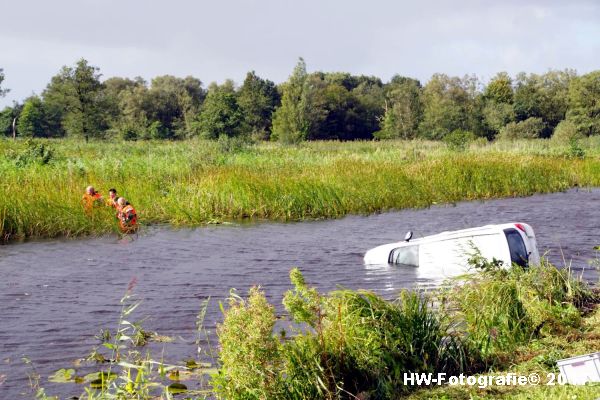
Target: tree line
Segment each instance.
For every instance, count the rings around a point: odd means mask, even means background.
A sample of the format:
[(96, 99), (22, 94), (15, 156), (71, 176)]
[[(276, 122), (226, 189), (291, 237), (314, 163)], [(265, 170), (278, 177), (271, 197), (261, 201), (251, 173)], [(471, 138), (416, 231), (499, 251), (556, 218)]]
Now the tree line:
[[(425, 85), (416, 79), (397, 75), (385, 84), (380, 78), (339, 72), (308, 72), (304, 60), (300, 58), (288, 80), (278, 85), (249, 71), (240, 87), (230, 80), (220, 85), (212, 82), (206, 89), (196, 77), (157, 76), (149, 82), (139, 78), (113, 77), (103, 80), (98, 68), (81, 59), (72, 66), (64, 66), (50, 81), (42, 93), (13, 104), (0, 112), (0, 131), (7, 136), (13, 134), (13, 122), (16, 118), (16, 134), (25, 137), (75, 137), (101, 139), (119, 137), (127, 140), (148, 139), (181, 139), (191, 137), (214, 139), (222, 136), (274, 140), (290, 143), (306, 140), (334, 139), (338, 140), (412, 138), (440, 140), (456, 135), (488, 138), (546, 138), (556, 135), (573, 138), (600, 134), (600, 70), (579, 76), (574, 70), (551, 70), (543, 74), (520, 73), (513, 77), (502, 71), (484, 84), (475, 76), (454, 77), (435, 73)], [(0, 97), (8, 91), (1, 87), (5, 75), (0, 68)]]

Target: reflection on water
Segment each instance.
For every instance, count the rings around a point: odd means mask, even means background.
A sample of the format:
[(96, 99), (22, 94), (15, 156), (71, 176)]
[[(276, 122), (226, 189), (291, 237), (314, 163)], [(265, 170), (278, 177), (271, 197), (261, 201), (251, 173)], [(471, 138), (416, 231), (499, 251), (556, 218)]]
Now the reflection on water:
[[(401, 289), (418, 285), (430, 287), (438, 281), (419, 278), (416, 270), (385, 265), (364, 266), (362, 260), (365, 251), (377, 245), (402, 239), (408, 230), (415, 231), (415, 238), (436, 233), (495, 223), (521, 221), (530, 223), (536, 231), (539, 247), (553, 262), (563, 265), (563, 259), (572, 260), (574, 269), (588, 280), (597, 281), (597, 272), (586, 267), (589, 260), (595, 257), (592, 247), (598, 244), (597, 230), (600, 219), (600, 190), (595, 189), (513, 199), (475, 202), (366, 216), (351, 216), (338, 220), (287, 224), (267, 223), (175, 230), (160, 228), (148, 229), (133, 240), (118, 240), (114, 237), (76, 240), (52, 240), (0, 246), (0, 305), (0, 377), (6, 374), (6, 382), (0, 386), (0, 398), (14, 398), (27, 383), (26, 371), (19, 359), (23, 356), (31, 357), (43, 379), (56, 369), (70, 366), (72, 361), (87, 354), (96, 342), (93, 337), (102, 328), (114, 328), (119, 314), (119, 301), (132, 277), (137, 279), (136, 295), (144, 301), (137, 314), (150, 316), (144, 328), (181, 339), (166, 347), (165, 359), (174, 363), (194, 354), (195, 317), (203, 299), (211, 297), (205, 324), (214, 341), (214, 330), (221, 317), (218, 304), (234, 286), (243, 294), (251, 285), (262, 285), (271, 301), (279, 307), (283, 293), (290, 288), (287, 271), (295, 265), (303, 271), (308, 282), (325, 292), (340, 287), (371, 289), (391, 299)], [(43, 380), (42, 384), (52, 393), (71, 394), (66, 387), (55, 387)]]

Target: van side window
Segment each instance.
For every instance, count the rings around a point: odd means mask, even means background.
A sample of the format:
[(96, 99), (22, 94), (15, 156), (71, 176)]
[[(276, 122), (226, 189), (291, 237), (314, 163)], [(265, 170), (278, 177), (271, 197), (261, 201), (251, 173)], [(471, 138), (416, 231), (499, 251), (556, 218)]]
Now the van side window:
[(511, 262), (521, 266), (522, 267), (526, 267), (528, 263), (529, 256), (524, 242), (521, 236), (516, 229), (509, 228), (511, 229), (505, 229), (504, 231), (509, 247), (510, 252)]
[(391, 251), (388, 262), (390, 263), (397, 264), (414, 267), (419, 267), (419, 245), (414, 245), (410, 246), (400, 247), (395, 249)]

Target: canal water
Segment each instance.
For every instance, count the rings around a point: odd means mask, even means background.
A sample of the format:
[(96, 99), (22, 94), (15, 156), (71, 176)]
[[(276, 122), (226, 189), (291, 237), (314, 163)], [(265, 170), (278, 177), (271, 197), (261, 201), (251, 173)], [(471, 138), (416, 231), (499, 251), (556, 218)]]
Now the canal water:
[(196, 355), (195, 338), (195, 321), (202, 301), (210, 297), (204, 326), (213, 345), (215, 326), (222, 318), (219, 305), (234, 287), (243, 295), (252, 285), (261, 285), (272, 303), (280, 304), (284, 292), (290, 288), (288, 272), (295, 265), (303, 271), (308, 282), (325, 292), (340, 287), (370, 289), (391, 299), (403, 288), (435, 285), (435, 282), (418, 278), (414, 271), (386, 265), (366, 267), (361, 260), (365, 251), (374, 246), (402, 239), (408, 230), (414, 231), (415, 237), (487, 224), (520, 221), (529, 223), (535, 230), (540, 251), (559, 266), (570, 264), (573, 270), (591, 282), (598, 283), (598, 272), (593, 267), (596, 254), (593, 247), (599, 244), (598, 229), (600, 222), (600, 189), (588, 189), (520, 198), (469, 202), (364, 216), (349, 216), (341, 219), (298, 223), (276, 223), (266, 222), (238, 225), (226, 225), (177, 230), (156, 227), (145, 229), (138, 235), (123, 240), (113, 236), (99, 238), (37, 241), (0, 246), (0, 399), (32, 397), (28, 389), (28, 374), (33, 370), (22, 362), (22, 357), (29, 357), (49, 394), (58, 394), (63, 398), (81, 393), (81, 387), (52, 384), (46, 378), (57, 369), (72, 367), (74, 360), (86, 356), (99, 341), (93, 337), (103, 329), (114, 329), (119, 317), (119, 301), (134, 278), (134, 294), (142, 303), (135, 312), (138, 318), (146, 316), (144, 328), (174, 338), (174, 343), (158, 345), (166, 361), (176, 363)]

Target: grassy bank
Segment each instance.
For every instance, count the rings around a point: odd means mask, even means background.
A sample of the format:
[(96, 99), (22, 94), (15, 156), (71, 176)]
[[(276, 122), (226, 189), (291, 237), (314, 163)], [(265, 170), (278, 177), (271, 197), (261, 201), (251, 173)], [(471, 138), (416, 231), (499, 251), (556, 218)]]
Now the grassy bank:
[(90, 218), (83, 213), (80, 200), (86, 186), (92, 184), (105, 196), (110, 187), (115, 187), (138, 209), (141, 224), (169, 223), (177, 226), (194, 225), (246, 218), (278, 220), (296, 220), (337, 217), (350, 213), (366, 213), (464, 200), (526, 195), (563, 190), (575, 186), (600, 186), (600, 154), (596, 137), (581, 143), (585, 158), (571, 158), (572, 149), (546, 141), (515, 142), (489, 144), (478, 142), (462, 153), (449, 150), (444, 144), (432, 142), (365, 142), (343, 143), (333, 142), (307, 143), (295, 148), (268, 143), (248, 145), (234, 141), (136, 142), (99, 142), (89, 143), (61, 140), (33, 142), (0, 140), (0, 231), (2, 240), (106, 233), (117, 229), (109, 210), (99, 210)]

